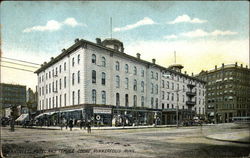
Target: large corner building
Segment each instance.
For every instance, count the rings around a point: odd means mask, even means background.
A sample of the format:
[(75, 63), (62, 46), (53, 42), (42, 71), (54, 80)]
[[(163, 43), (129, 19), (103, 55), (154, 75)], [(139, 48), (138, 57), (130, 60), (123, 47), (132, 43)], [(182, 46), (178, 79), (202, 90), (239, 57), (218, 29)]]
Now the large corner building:
[(207, 111), (207, 117), (217, 123), (231, 122), (233, 117), (245, 117), (250, 116), (250, 70), (247, 66), (243, 68), (243, 64), (239, 65), (237, 63), (228, 65), (221, 64), (223, 65), (220, 67), (215, 66), (215, 68), (209, 71), (203, 71), (196, 77), (207, 82), (207, 88), (206, 86), (207, 95), (206, 99)]
[(57, 114), (59, 118), (88, 119), (93, 120), (95, 124), (108, 125), (130, 125), (135, 124), (139, 125), (156, 124), (176, 124), (176, 117), (180, 121), (191, 118), (196, 115), (202, 117), (205, 113), (205, 82), (194, 77), (181, 73), (182, 65), (174, 65), (168, 68), (157, 65), (155, 59), (150, 62), (142, 60), (139, 53), (134, 57), (125, 53), (123, 43), (115, 39), (106, 39), (102, 41), (98, 37), (95, 43), (81, 39), (76, 39), (74, 45), (67, 49), (63, 49), (61, 54), (56, 57), (51, 59), (48, 63), (45, 62), (36, 72), (38, 76), (38, 110), (41, 111), (40, 117), (44, 114), (51, 115)]

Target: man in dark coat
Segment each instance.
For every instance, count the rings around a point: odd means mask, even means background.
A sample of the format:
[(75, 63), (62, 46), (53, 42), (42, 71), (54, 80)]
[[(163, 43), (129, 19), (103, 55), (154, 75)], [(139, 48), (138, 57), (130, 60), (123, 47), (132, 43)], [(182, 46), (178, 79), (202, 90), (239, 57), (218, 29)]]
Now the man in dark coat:
[(73, 121), (74, 120), (70, 119), (69, 124), (70, 131), (72, 131), (73, 125)]

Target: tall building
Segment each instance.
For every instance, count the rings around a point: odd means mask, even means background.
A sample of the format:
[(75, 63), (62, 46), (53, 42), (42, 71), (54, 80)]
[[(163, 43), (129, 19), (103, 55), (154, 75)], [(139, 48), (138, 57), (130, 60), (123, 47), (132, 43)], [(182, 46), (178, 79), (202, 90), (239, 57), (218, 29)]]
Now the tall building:
[(204, 82), (196, 78), (181, 73), (181, 68), (177, 66), (166, 68), (156, 64), (155, 58), (150, 62), (143, 60), (138, 52), (136, 58), (127, 54), (124, 51), (123, 43), (115, 39), (106, 39), (102, 41), (98, 37), (95, 43), (81, 39), (76, 39), (74, 45), (67, 49), (63, 49), (61, 54), (42, 65), (36, 72), (38, 76), (38, 109), (42, 112), (39, 117), (45, 115), (49, 116), (57, 113), (60, 118), (64, 117), (78, 119), (92, 119), (95, 123), (99, 123), (104, 125), (119, 124), (127, 125), (136, 124), (142, 125), (155, 123), (160, 124), (175, 123), (177, 113), (179, 120), (184, 119), (184, 116), (189, 118), (197, 112), (201, 114), (205, 114), (204, 93), (205, 89)]
[(2, 111), (6, 111), (7, 109), (7, 112), (4, 112), (4, 114), (7, 118), (10, 114), (10, 108), (16, 106), (14, 107), (20, 106), (24, 106), (26, 103), (26, 86), (20, 85), (8, 84), (4, 83), (0, 83), (0, 104), (2, 109), (6, 109)]
[(218, 68), (216, 65), (213, 70), (207, 71), (203, 71), (196, 77), (207, 82), (206, 91), (207, 91), (206, 95), (207, 95), (206, 99), (207, 111), (207, 117), (214, 121), (219, 123), (222, 122), (231, 122), (233, 117), (239, 117), (250, 116), (250, 70), (247, 66), (243, 68), (243, 64), (239, 65), (236, 62), (235, 64), (227, 65), (222, 64), (222, 66)]

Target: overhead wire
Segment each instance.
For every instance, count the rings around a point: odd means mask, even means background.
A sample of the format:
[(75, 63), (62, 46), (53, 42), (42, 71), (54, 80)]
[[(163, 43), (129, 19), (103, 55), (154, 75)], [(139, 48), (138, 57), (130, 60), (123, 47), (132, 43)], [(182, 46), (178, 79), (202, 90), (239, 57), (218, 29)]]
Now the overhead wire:
[(32, 62), (21, 60), (7, 57), (0, 57), (0, 58), (5, 59), (17, 61), (26, 63), (40, 66), (40, 64)]

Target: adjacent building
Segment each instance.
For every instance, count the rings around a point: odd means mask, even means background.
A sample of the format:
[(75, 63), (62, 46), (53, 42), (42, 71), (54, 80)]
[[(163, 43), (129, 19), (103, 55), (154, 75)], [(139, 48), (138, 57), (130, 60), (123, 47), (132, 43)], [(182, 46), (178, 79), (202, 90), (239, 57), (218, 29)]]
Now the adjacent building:
[(38, 117), (56, 115), (56, 119), (60, 118), (93, 120), (95, 124), (108, 125), (130, 125), (135, 124), (139, 125), (154, 124), (167, 124), (176, 123), (177, 115), (179, 120), (190, 119), (194, 116), (205, 114), (205, 82), (194, 77), (181, 73), (182, 65), (174, 65), (169, 68), (163, 67), (157, 64), (155, 58), (150, 62), (142, 60), (139, 53), (134, 57), (125, 53), (123, 43), (115, 39), (106, 39), (102, 41), (98, 37), (95, 43), (85, 40), (76, 39), (74, 45), (67, 49), (63, 49), (61, 54), (42, 65), (36, 72), (38, 76), (38, 110), (42, 112)]
[[(7, 117), (10, 115), (11, 109), (13, 107), (18, 107), (18, 109), (20, 109), (22, 108), (20, 107), (26, 105), (26, 86), (22, 85), (8, 84), (4, 83), (0, 83), (0, 104), (2, 109), (4, 109), (4, 116)], [(20, 110), (19, 111), (18, 113), (20, 114)]]
[(231, 122), (233, 117), (241, 117), (250, 116), (250, 70), (247, 66), (243, 68), (243, 64), (239, 65), (236, 62), (235, 64), (227, 65), (222, 64), (221, 68), (216, 66), (213, 70), (207, 71), (203, 71), (196, 77), (207, 82), (206, 91), (206, 99), (207, 117), (212, 120), (218, 123), (223, 122)]

